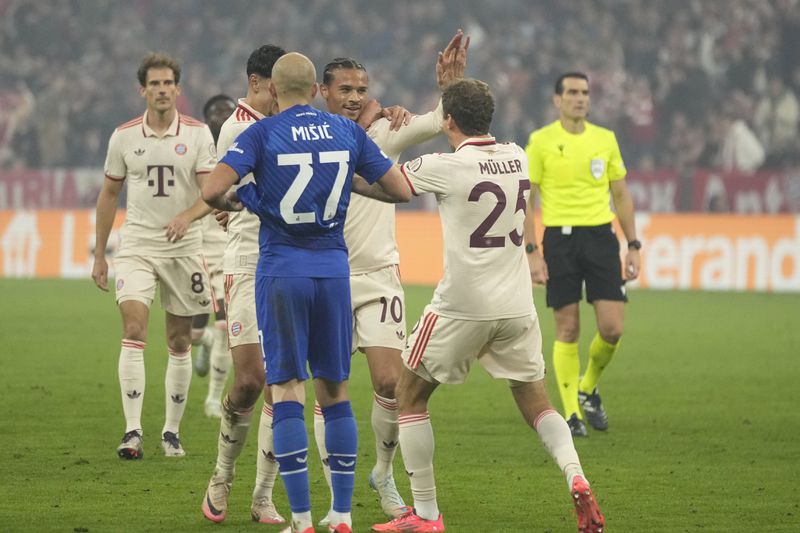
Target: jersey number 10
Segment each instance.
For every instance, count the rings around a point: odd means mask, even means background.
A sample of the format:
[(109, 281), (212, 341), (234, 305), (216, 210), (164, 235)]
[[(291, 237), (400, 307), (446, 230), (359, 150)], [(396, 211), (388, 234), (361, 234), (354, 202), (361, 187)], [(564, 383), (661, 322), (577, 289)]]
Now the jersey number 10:
[[(280, 212), (282, 217), (287, 224), (315, 223), (315, 213), (312, 211), (296, 213), (294, 208), (313, 177), (313, 153), (296, 153), (294, 154), (278, 154), (277, 159), (278, 166), (298, 166), (299, 170), (288, 190), (280, 202)], [(329, 221), (335, 217), (349, 168), (349, 151), (325, 151), (318, 153), (320, 164), (338, 164), (338, 170), (330, 193), (325, 204), (322, 221)]]

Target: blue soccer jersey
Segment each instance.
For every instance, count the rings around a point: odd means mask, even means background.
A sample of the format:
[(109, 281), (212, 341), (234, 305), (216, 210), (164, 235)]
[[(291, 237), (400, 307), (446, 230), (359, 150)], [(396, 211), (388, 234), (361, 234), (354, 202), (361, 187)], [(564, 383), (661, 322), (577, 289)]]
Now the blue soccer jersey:
[(343, 231), (346, 211), (350, 198), (353, 172), (357, 173), (372, 184), (389, 170), (392, 163), (356, 123), (343, 117), (327, 113), (307, 105), (299, 105), (256, 123), (239, 135), (220, 162), (233, 168), (240, 178), (252, 172), (256, 182), (240, 188), (237, 193), (245, 206), (260, 217), (260, 256), (257, 274), (280, 277), (349, 277), (349, 269)]

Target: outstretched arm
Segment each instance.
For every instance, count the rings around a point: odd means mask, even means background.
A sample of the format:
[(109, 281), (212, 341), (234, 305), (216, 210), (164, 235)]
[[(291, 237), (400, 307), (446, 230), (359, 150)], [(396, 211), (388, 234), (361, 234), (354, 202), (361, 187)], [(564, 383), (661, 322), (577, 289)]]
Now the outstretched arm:
[(225, 211), (241, 211), (243, 206), (235, 192), (231, 191), (231, 187), (238, 181), (239, 177), (235, 170), (226, 163), (219, 163), (206, 180), (202, 190), (203, 200), (212, 207)]
[(407, 182), (403, 176), (397, 165), (393, 165), (381, 178), (371, 185), (363, 178), (357, 174), (353, 174), (352, 191), (360, 195), (388, 203), (405, 203), (411, 200), (411, 190)]

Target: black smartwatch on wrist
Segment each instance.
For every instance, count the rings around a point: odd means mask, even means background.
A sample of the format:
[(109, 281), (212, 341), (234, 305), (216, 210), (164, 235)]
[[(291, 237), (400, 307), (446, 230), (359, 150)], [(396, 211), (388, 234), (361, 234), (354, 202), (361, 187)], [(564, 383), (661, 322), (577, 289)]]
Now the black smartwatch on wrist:
[(533, 243), (529, 243), (525, 246), (525, 250), (527, 254), (531, 254), (532, 253), (538, 249), (538, 246)]
[(628, 242), (627, 246), (629, 250), (640, 250), (642, 246), (641, 242), (637, 239)]

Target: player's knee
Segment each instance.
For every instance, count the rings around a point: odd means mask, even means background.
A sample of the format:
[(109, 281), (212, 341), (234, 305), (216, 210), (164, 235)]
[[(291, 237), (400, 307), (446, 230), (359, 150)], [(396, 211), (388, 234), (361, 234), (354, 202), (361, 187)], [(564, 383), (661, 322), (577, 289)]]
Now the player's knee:
[(599, 333), (601, 338), (606, 342), (610, 344), (617, 344), (619, 341), (623, 333), (623, 328), (622, 324), (609, 324), (601, 327)]
[(146, 341), (147, 333), (147, 328), (145, 324), (131, 322), (124, 325), (123, 337), (126, 339), (139, 341), (144, 342)]
[(384, 374), (373, 379), (373, 389), (376, 394), (384, 398), (394, 398), (398, 380), (397, 376), (389, 374)]
[(170, 350), (180, 354), (188, 351), (191, 349), (191, 336), (188, 332), (184, 333), (172, 332), (167, 334), (167, 343)]
[(580, 334), (579, 322), (568, 322), (566, 323), (557, 325), (557, 339), (563, 342), (577, 342)]
[(248, 405), (252, 405), (258, 398), (264, 386), (264, 378), (263, 373), (242, 372), (235, 375), (234, 388), (235, 394), (243, 399)]

